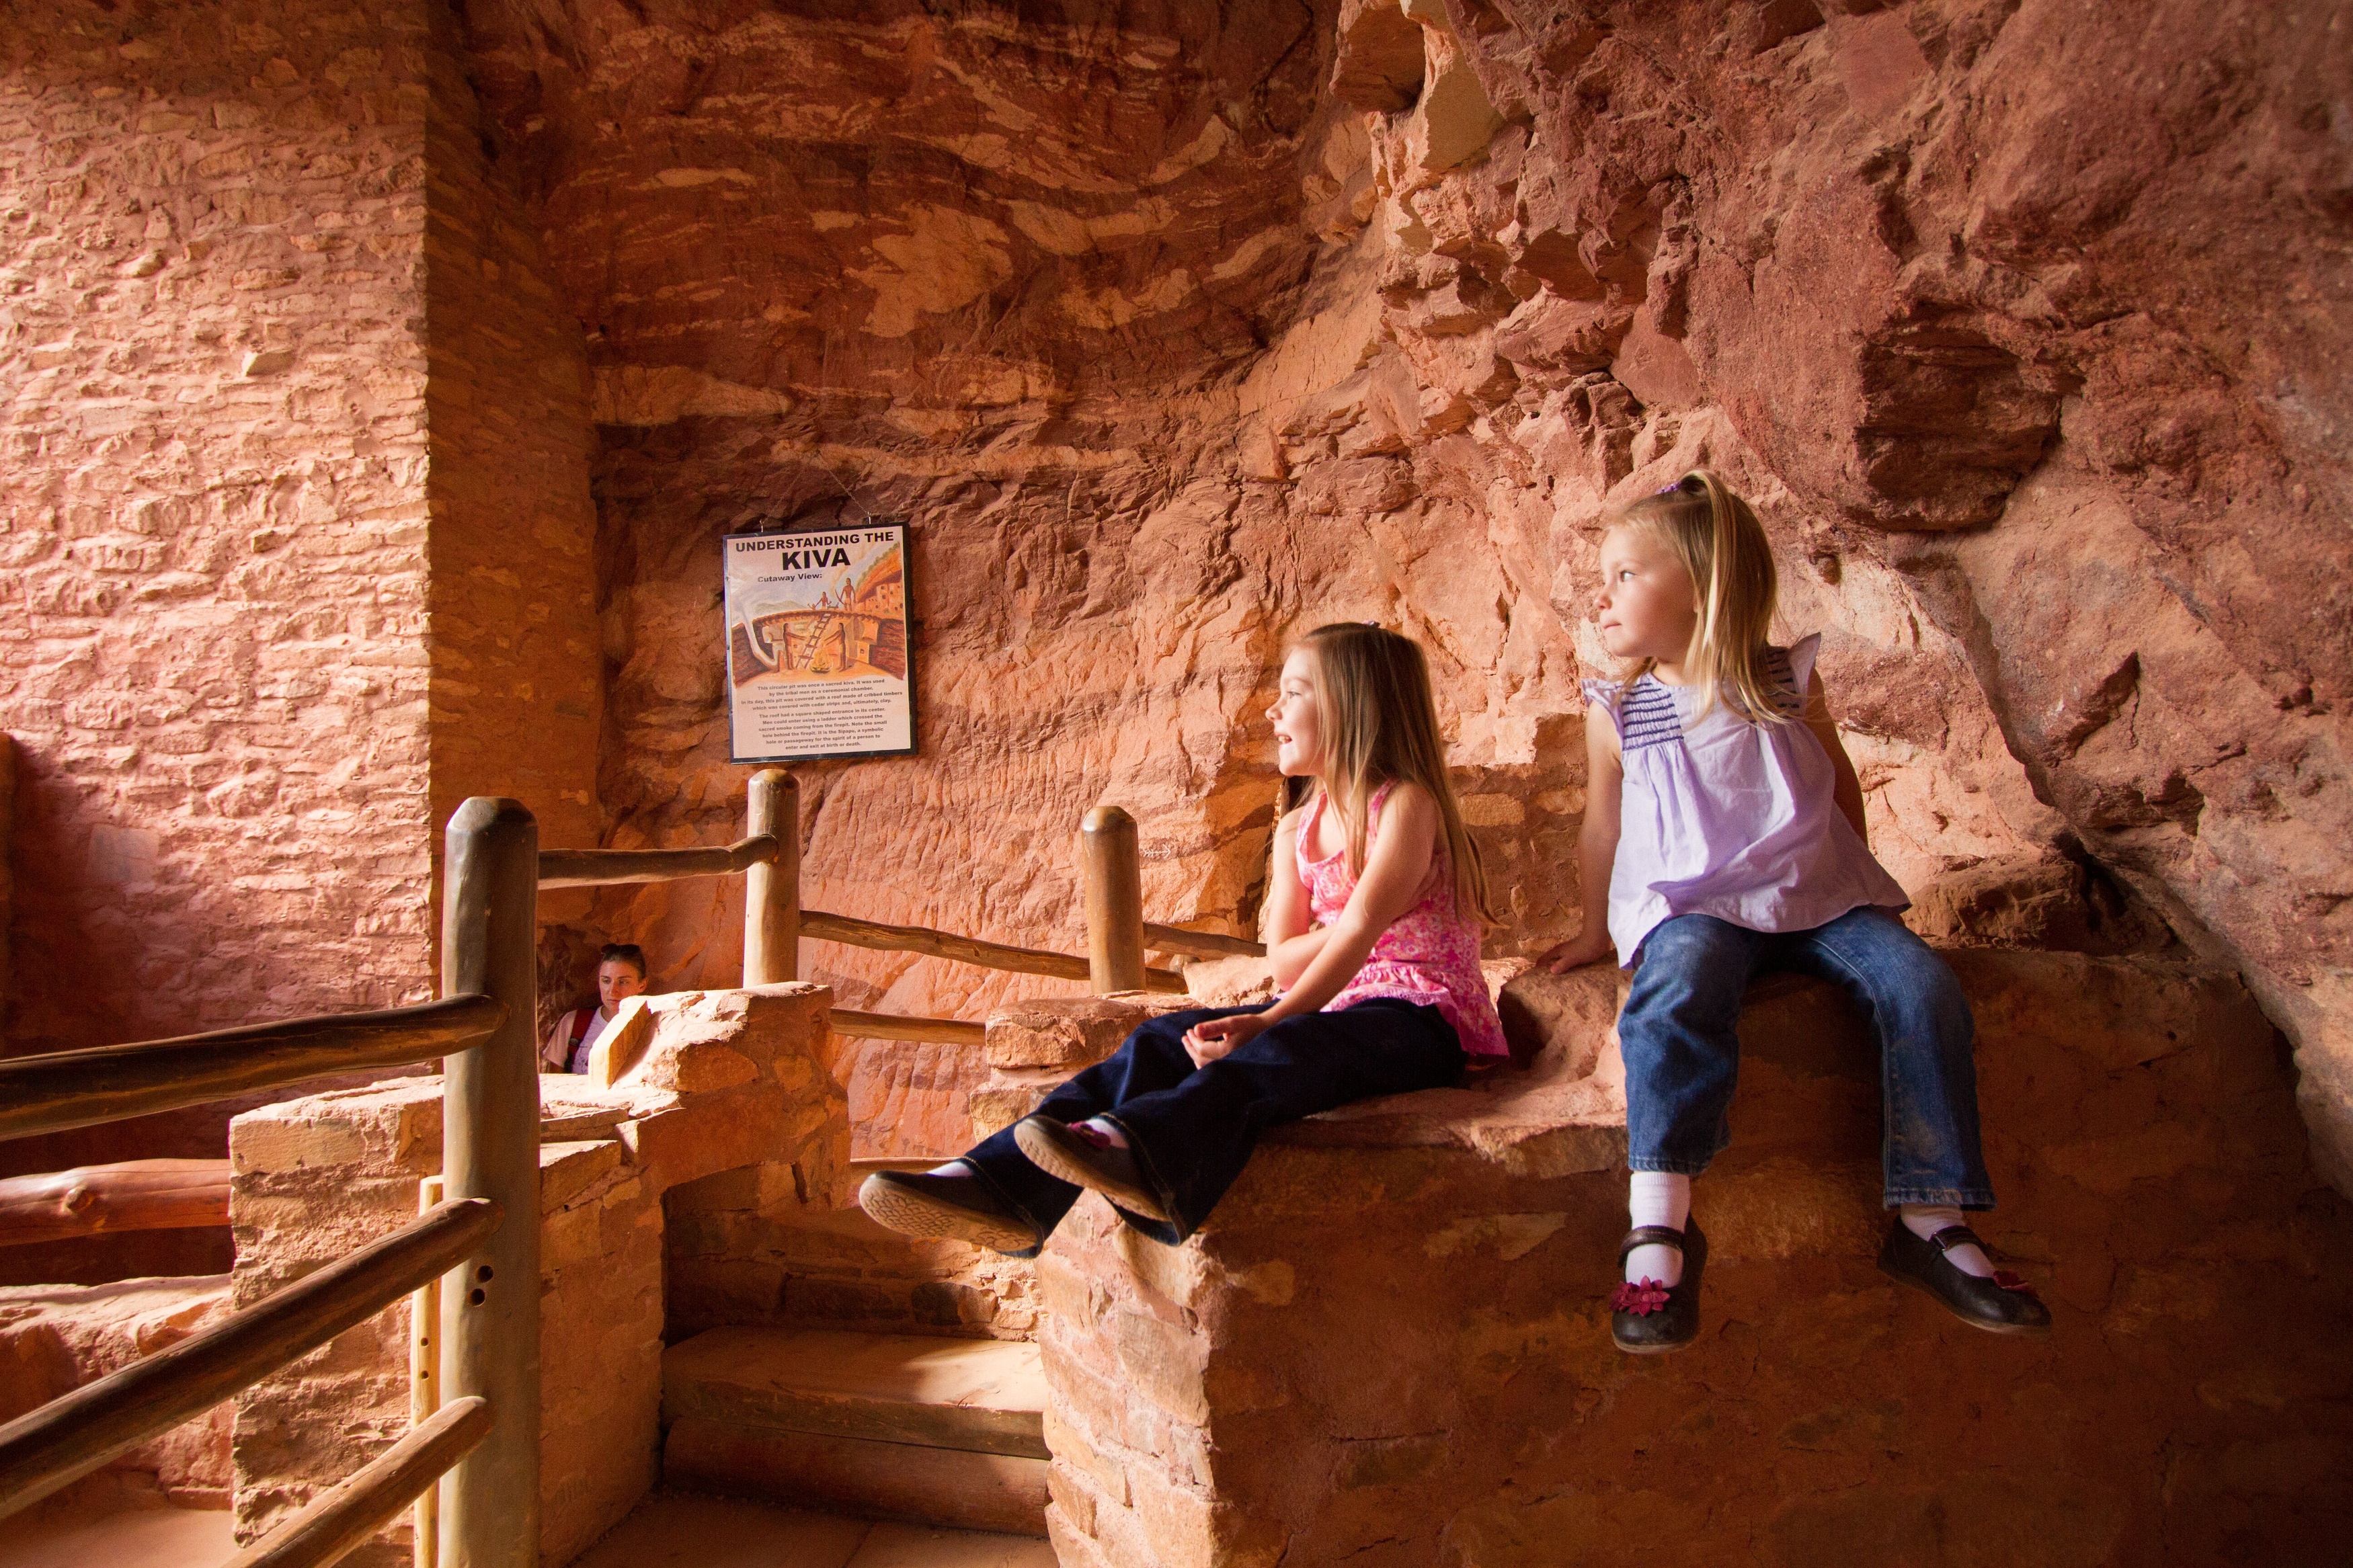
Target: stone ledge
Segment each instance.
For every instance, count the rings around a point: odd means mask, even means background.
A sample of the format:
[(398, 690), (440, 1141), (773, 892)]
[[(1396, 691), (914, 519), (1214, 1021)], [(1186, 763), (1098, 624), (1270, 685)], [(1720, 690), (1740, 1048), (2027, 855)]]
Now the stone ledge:
[[(1367, 1100), (1270, 1131), (1266, 1143), (1308, 1147), (1449, 1147), (1465, 1150), (1522, 1174), (1556, 1174), (1606, 1168), (1623, 1155), (1623, 1080), (1615, 1058), (1614, 1016), (1624, 984), (1616, 970), (1590, 969), (1556, 977), (1520, 961), (1499, 961), (1483, 965), (1514, 1046), (1515, 1065), (1476, 1070), (1459, 1087)], [(1240, 1005), (1204, 995), (1177, 999), (1126, 994), (1023, 1004), (991, 1016), (988, 1029), (989, 1076), (968, 1097), (975, 1141), (1018, 1121), (1070, 1075), (1111, 1055), (1128, 1033), (1150, 1016), (1192, 1005)], [(1218, 960), (1213, 988), (1255, 998), (1264, 960)]]
[(1617, 970), (1589, 968), (1560, 976), (1515, 964), (1489, 966), (1515, 1063), (1473, 1070), (1460, 1086), (1365, 1100), (1270, 1131), (1264, 1143), (1303, 1148), (1453, 1148), (1494, 1163), (1514, 1176), (1548, 1177), (1617, 1167), (1625, 1158), (1623, 1075), (1617, 1055), (1614, 1022), (1622, 985)]
[[(0, 1287), (0, 1425), (213, 1326), (229, 1311), (230, 1279), (223, 1275), (125, 1280), (95, 1286), (47, 1285)], [(102, 1492), (108, 1472), (149, 1472), (162, 1496), (180, 1507), (223, 1508), (229, 1502), (232, 1408), (225, 1404), (112, 1459), (102, 1472), (66, 1489), (50, 1507)]]
[[(2271, 1026), (2234, 976), (2163, 960), (1982, 950), (1947, 953), (1976, 1005), (1989, 1161), (2004, 1205), (1987, 1230), (2003, 1261), (2031, 1276), (2060, 1319), (2050, 1341), (1989, 1341), (1877, 1274), (1880, 1072), (1861, 1016), (1824, 983), (1774, 978), (1749, 995), (1733, 1143), (1699, 1186), (1714, 1250), (1702, 1342), (1672, 1359), (1626, 1358), (1609, 1346), (1606, 1300), (1625, 1222), (1623, 1177), (1610, 1165), (1481, 1157), (1464, 1131), (1577, 1110), (1577, 1096), (1607, 1085), (1613, 1054), (1602, 1041), (1591, 1075), (1573, 1076), (1574, 1040), (1525, 1075), (1347, 1109), (1271, 1134), (1208, 1224), (1181, 1248), (1145, 1241), (1093, 1196), (1082, 1200), (1039, 1261), (1055, 1500), (1048, 1520), (1063, 1562), (1116, 1568), (1355, 1561), (1547, 1568), (1646, 1532), (1692, 1562), (1758, 1561), (1765, 1539), (1885, 1542), (1887, 1558), (1939, 1555), (1925, 1503), (1958, 1479), (2009, 1489), (2005, 1530), (2083, 1542), (2051, 1561), (2158, 1561), (2162, 1540), (2217, 1517), (2253, 1521), (2280, 1500), (2262, 1455), (2312, 1455), (2300, 1478), (2353, 1456), (2353, 1373), (2330, 1326), (2353, 1310), (2353, 1288), (2333, 1262), (2353, 1245), (2353, 1216), (2313, 1174)], [(2282, 1333), (2245, 1344), (2232, 1293), (2257, 1279)], [(1554, 1130), (1623, 1137), (1595, 1100)], [(1640, 1476), (1670, 1462), (1672, 1507)], [(1968, 1560), (2007, 1561), (1980, 1530)], [(2164, 1455), (2212, 1455), (2177, 1475)], [(1585, 976), (1593, 1005), (1614, 976)]]
[[(606, 1077), (541, 1074), (543, 1555), (564, 1562), (624, 1516), (655, 1479), (665, 1288), (667, 1194), (724, 1172), (782, 1173), (786, 1186), (812, 1185), (828, 1196), (849, 1144), (845, 1100), (825, 1068), (828, 990), (792, 985), (642, 997), (631, 1008), (626, 1054), (608, 1060)], [(232, 1221), (239, 1240), (235, 1294), (244, 1303), (410, 1221), (417, 1212), (419, 1179), (441, 1170), (442, 1082), (438, 1076), (397, 1079), (272, 1105), (237, 1118), (231, 1126)], [(235, 1405), (238, 1528), (249, 1539), (374, 1457), (408, 1427), (407, 1303), (402, 1303), (250, 1390)], [(405, 1518), (361, 1546), (351, 1562), (385, 1568), (406, 1563)]]

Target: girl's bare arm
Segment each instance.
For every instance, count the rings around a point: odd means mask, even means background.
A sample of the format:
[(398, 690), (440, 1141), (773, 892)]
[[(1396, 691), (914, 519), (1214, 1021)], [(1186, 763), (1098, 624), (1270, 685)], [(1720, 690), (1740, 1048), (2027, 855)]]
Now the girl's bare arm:
[(1285, 814), (1277, 826), (1270, 871), (1266, 935), (1276, 986), (1290, 987), (1320, 952), (1330, 934), (1329, 928), (1310, 928), (1309, 899), (1297, 873), (1296, 840), (1304, 807)]
[(1858, 837), (1868, 847), (1869, 840), (1863, 794), (1856, 771), (1846, 752), (1827, 702), (1827, 696), (1818, 671), (1811, 674), (1803, 721), (1822, 745), (1832, 764), (1834, 778), (1834, 800), (1839, 809), (1853, 827)]
[(1608, 931), (1609, 890), (1621, 826), (1623, 768), (1615, 726), (1606, 717), (1588, 712), (1586, 724), (1588, 753), (1585, 811), (1578, 839), (1582, 923), (1578, 935), (1548, 950), (1536, 961), (1556, 973), (1599, 962), (1614, 952)]
[(1286, 989), (1294, 984), (1321, 952), (1330, 938), (1332, 927), (1316, 927), (1269, 948), (1273, 977), (1278, 989)]

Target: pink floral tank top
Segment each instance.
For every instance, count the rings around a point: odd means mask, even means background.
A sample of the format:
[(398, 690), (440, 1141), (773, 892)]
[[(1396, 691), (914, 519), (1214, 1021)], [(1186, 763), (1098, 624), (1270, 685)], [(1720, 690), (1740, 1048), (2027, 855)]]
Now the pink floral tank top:
[[(1416, 903), (1380, 934), (1361, 969), (1322, 1010), (1334, 1012), (1371, 998), (1394, 998), (1435, 1007), (1455, 1030), (1464, 1052), (1474, 1058), (1507, 1057), (1509, 1048), (1480, 967), (1480, 935), (1475, 917), (1455, 910), (1448, 851), (1442, 840), (1438, 844), (1428, 879)], [(1356, 887), (1356, 878), (1347, 869), (1345, 847), (1319, 861), (1309, 853), (1325, 798), (1318, 789), (1298, 832), (1295, 851), (1299, 876), (1309, 895), (1311, 913), (1316, 924), (1329, 926), (1338, 920)], [(1391, 786), (1383, 784), (1369, 801), (1368, 850), (1379, 829), (1381, 808)]]

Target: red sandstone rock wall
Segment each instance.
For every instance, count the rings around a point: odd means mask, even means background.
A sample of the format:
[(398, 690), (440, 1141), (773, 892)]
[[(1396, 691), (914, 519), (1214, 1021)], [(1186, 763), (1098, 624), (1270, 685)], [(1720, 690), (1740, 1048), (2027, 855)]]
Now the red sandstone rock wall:
[[(596, 376), (612, 710), (602, 788), (622, 841), (716, 840), (740, 809), (720, 730), (714, 536), (756, 519), (914, 518), (923, 756), (803, 769), (812, 903), (1036, 942), (1076, 941), (1069, 835), (1085, 805), (1117, 799), (1144, 822), (1151, 913), (1247, 926), (1265, 832), (1263, 679), (1285, 629), (1332, 616), (1381, 616), (1430, 644), (1470, 793), (1497, 797), (1482, 834), (1514, 890), (1501, 948), (1557, 935), (1570, 916), (1584, 582), (1608, 507), (1706, 460), (1757, 499), (1782, 558), (1788, 634), (1818, 629), (1884, 855), (1909, 887), (2005, 865), (2038, 886), (2077, 845), (2249, 979), (2297, 1040), (2324, 1164), (2347, 1179), (2342, 736), (2346, 482), (2340, 444), (2348, 173), (2326, 82), (2343, 78), (2341, 6), (2159, 6), (2126, 13), (2008, 0), (1552, 5), (1512, 0), (1352, 0), (1302, 15), (1149, 6), (1118, 19), (874, 5), (857, 16), (653, 5), (562, 24), (503, 3), (469, 9), (479, 79), (537, 212)], [(1008, 989), (974, 971), (811, 946), (810, 969), (867, 1005), (964, 1012)], [(733, 963), (726, 895), (691, 889), (607, 902), (596, 921), (653, 940), (682, 984)]]
[[(599, 493), (617, 573), (607, 617), (617, 671), (605, 790), (621, 842), (705, 841), (732, 832), (743, 771), (725, 764), (713, 625), (718, 532), (777, 515), (812, 521), (894, 510), (916, 519), (922, 759), (804, 768), (808, 903), (1023, 942), (1077, 944), (1071, 837), (1087, 805), (1118, 799), (1143, 818), (1151, 914), (1250, 924), (1270, 818), (1261, 706), (1283, 630), (1329, 618), (1384, 617), (1431, 645), (1473, 821), (1501, 875), (1505, 949), (1564, 932), (1577, 895), (1567, 850), (1580, 805), (1575, 643), (1553, 614), (1554, 513), (1573, 500), (1589, 523), (1636, 439), (1659, 465), (1691, 457), (1673, 416), (1643, 424), (1630, 394), (1603, 398), (1620, 461), (1588, 476), (1582, 426), (1557, 408), (1499, 456), (1424, 395), (1385, 314), (1363, 118), (1300, 98), (1302, 63), (1262, 39), (1220, 41), (1183, 15), (1126, 35), (1039, 27), (1025, 49), (987, 30), (906, 16), (858, 29), (765, 20), (726, 28), (657, 15), (648, 26), (601, 28), (560, 61), (486, 7), (474, 41), (598, 359)], [(2034, 806), (1981, 707), (1957, 714), (1926, 691), (1863, 757), (1898, 868), (1921, 883), (1952, 864), (2036, 853)], [(732, 889), (688, 884), (607, 900), (598, 923), (647, 940), (671, 984), (720, 980), (739, 962)], [(1036, 983), (810, 943), (810, 968), (862, 1005), (972, 1012)], [(948, 211), (976, 212), (1020, 286), (902, 310), (892, 281)], [(1855, 657), (1889, 659), (1922, 635), (1890, 574), (1862, 563), (1841, 593), (1805, 574), (1791, 595), (1811, 619), (1843, 621)], [(799, 47), (880, 100), (860, 125), (879, 150), (861, 174), (841, 164), (830, 119), (747, 114), (801, 92), (783, 62)], [(1050, 171), (999, 133), (1082, 96), (1082, 81), (1109, 82), (1140, 111)], [(1215, 62), (1232, 56), (1263, 69), (1250, 144), (1215, 105)], [(1160, 277), (1162, 295), (1110, 323), (1088, 314), (1103, 278)], [(897, 1047), (875, 1063), (876, 1110), (933, 1069)], [(649, 148), (626, 129), (662, 86), (672, 140)], [(1992, 780), (1957, 783), (1938, 763), (1948, 748)], [(1939, 673), (1967, 686), (1957, 651), (1936, 638)], [(1555, 404), (1591, 409), (1592, 374)], [(935, 127), (976, 118), (995, 130), (943, 137)], [(985, 354), (969, 328), (990, 300)]]
[[(652, 5), (572, 12), (481, 0), (462, 15), (465, 91), (417, 24), (259, 5), (144, 22), (66, 3), (22, 8), (6, 91), (19, 279), (4, 343), (16, 420), (5, 567), (24, 584), (1, 721), (26, 740), (21, 1025), (36, 1041), (122, 1037), (189, 997), (352, 1000), (422, 983), (426, 811), (481, 787), (513, 787), (560, 831), (632, 844), (732, 837), (743, 784), (722, 737), (714, 539), (752, 521), (913, 518), (923, 755), (803, 769), (811, 903), (1032, 943), (1077, 943), (1071, 835), (1087, 805), (1116, 799), (1143, 821), (1151, 914), (1248, 928), (1267, 830), (1263, 681), (1286, 630), (1330, 617), (1378, 616), (1429, 643), (1472, 815), (1507, 892), (1498, 950), (1545, 942), (1572, 921), (1584, 580), (1609, 507), (1705, 460), (1756, 496), (1782, 557), (1788, 634), (1818, 628), (1887, 859), (1915, 890), (1954, 874), (2053, 887), (2053, 852), (2086, 853), (2248, 979), (2296, 1041), (2324, 1165), (2353, 1173), (2345, 921), (2343, 334), (2349, 173), (2328, 88), (2346, 75), (2341, 5), (2158, 6), (2093, 15), (2048, 0), (1549, 5), (1451, 0), (1232, 13), (1176, 0), (1118, 13)], [(643, 937), (672, 984), (731, 976), (737, 890), (712, 882), (609, 897), (579, 916), (553, 962), (602, 933)], [(975, 970), (810, 945), (807, 967), (861, 1005), (971, 1014), (1013, 987)], [(577, 668), (592, 568), (605, 670)], [(883, 1053), (868, 1076), (887, 1105), (908, 1055)], [(583, 559), (582, 464), (597, 510), (595, 561)], [(433, 506), (430, 587), (413, 552)], [(597, 798), (573, 759), (596, 736)], [(343, 979), (290, 979), (330, 953)]]
[[(2125, 12), (1952, 0), (1880, 5), (1546, 7), (1451, 0), (1445, 12), (1493, 105), (1529, 138), (1515, 174), (1507, 125), (1487, 161), (1422, 188), (1393, 180), (1390, 231), (1415, 250), (1409, 208), (1432, 237), (1427, 257), (1390, 257), (1409, 309), (1441, 316), (1474, 279), (1516, 291), (1515, 268), (1544, 284), (1493, 328), (1500, 353), (1514, 323), (1582, 296), (1613, 378), (1652, 410), (1721, 411), (1771, 495), (1781, 538), (1883, 562), (1980, 689), (1947, 711), (1989, 711), (2038, 795), (2092, 854), (2166, 910), (2185, 936), (2232, 959), (2300, 1046), (2301, 1091), (2331, 1179), (2353, 1181), (2353, 1045), (2346, 1036), (2348, 792), (2342, 714), (2349, 677), (2345, 374), (2353, 163), (2337, 134), (2348, 49), (2341, 5), (2153, 6)], [(1949, 739), (1942, 760), (1966, 783), (1972, 771)]]

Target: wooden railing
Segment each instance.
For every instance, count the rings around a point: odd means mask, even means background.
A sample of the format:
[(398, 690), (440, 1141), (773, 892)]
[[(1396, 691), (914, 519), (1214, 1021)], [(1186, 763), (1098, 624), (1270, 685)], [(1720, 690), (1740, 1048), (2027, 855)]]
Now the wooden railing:
[(80, 1167), (65, 1171), (0, 1179), (0, 1246), (58, 1241), (131, 1231), (227, 1226), (229, 1222), (230, 1163), (227, 1160), (151, 1159)]
[(308, 1018), (142, 1044), (0, 1060), (0, 1138), (71, 1129), (438, 1055), (445, 1058), (444, 1177), (448, 1197), (414, 1221), (188, 1338), (0, 1426), (0, 1518), (18, 1511), (278, 1371), (445, 1274), (442, 1375), (449, 1403), (383, 1455), (236, 1556), (235, 1568), (311, 1568), (333, 1562), (446, 1476), (438, 1555), (448, 1568), (531, 1568), (539, 1558), (539, 1430), (538, 1100), (534, 1022), (536, 824), (518, 802), (480, 798), (465, 802), (447, 828), (440, 1002), (353, 1015)]
[[(797, 943), (803, 937), (879, 950), (907, 952), (1006, 971), (1083, 982), (1099, 994), (1135, 989), (1182, 995), (1187, 986), (1177, 971), (1147, 965), (1145, 949), (1204, 957), (1263, 954), (1261, 943), (1148, 922), (1142, 916), (1140, 858), (1134, 820), (1117, 806), (1098, 806), (1086, 816), (1080, 833), (1089, 953), (1083, 957), (802, 908), (800, 898), (797, 781), (779, 768), (754, 774), (748, 789), (745, 837), (729, 847), (624, 850), (547, 850), (539, 857), (542, 890), (736, 874), (746, 876), (744, 984), (773, 984), (798, 979)], [(829, 1016), (836, 1032), (865, 1037), (955, 1044), (980, 1044), (984, 1026), (976, 1022), (834, 1009)]]
[[(774, 768), (751, 780), (746, 837), (723, 848), (539, 851), (535, 820), (517, 801), (470, 798), (447, 826), (439, 1001), (364, 1013), (310, 1017), (136, 1044), (0, 1060), (0, 1140), (74, 1129), (440, 1056), (444, 1063), (443, 1198), (407, 1225), (181, 1342), (0, 1426), (0, 1519), (22, 1510), (275, 1373), (415, 1291), (439, 1299), (437, 1324), (414, 1326), (430, 1358), (417, 1377), (435, 1395), (416, 1405), (409, 1435), (233, 1559), (233, 1568), (315, 1568), (333, 1562), (414, 1501), (435, 1525), (419, 1555), (450, 1568), (531, 1568), (539, 1541), (539, 1226), (535, 903), (538, 890), (740, 873), (746, 878), (744, 984), (796, 980), (799, 939), (815, 938), (1084, 982), (1096, 992), (1185, 990), (1181, 974), (1145, 963), (1145, 948), (1206, 957), (1262, 953), (1258, 943), (1144, 921), (1135, 823), (1116, 806), (1090, 811), (1081, 829), (1088, 949), (1085, 958), (807, 910), (799, 906), (797, 784)], [(220, 1222), (216, 1176), (144, 1183), (110, 1167), (127, 1200), (112, 1225), (89, 1215), (90, 1171), (20, 1180), (21, 1239), (145, 1226)], [(871, 1037), (978, 1045), (981, 1023), (833, 1010), (837, 1031)]]

